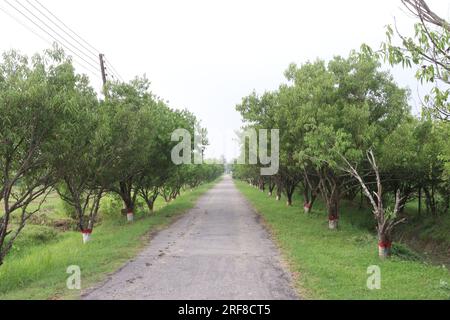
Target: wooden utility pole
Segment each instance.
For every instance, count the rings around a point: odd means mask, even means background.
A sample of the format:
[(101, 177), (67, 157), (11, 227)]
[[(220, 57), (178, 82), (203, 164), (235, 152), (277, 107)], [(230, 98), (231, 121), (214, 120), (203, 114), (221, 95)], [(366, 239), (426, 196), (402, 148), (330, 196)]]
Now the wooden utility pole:
[(103, 90), (106, 97), (106, 84), (107, 80), (106, 75), (105, 63), (104, 54), (99, 54), (100, 66), (102, 78), (103, 84)]

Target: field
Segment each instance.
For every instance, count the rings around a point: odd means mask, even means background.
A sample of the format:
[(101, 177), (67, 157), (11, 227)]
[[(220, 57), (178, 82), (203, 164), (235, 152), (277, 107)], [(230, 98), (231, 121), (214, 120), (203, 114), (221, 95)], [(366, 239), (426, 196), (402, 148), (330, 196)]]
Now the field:
[[(327, 216), (323, 207), (319, 202), (311, 214), (307, 215), (299, 208), (300, 199), (297, 199), (297, 206), (287, 207), (283, 201), (279, 202), (245, 183), (236, 180), (237, 188), (243, 193), (262, 216), (296, 277), (296, 286), (303, 298), (312, 299), (386, 299), (390, 300), (405, 299), (450, 299), (450, 273), (446, 266), (432, 264), (403, 244), (396, 244), (393, 249), (394, 257), (387, 261), (381, 261), (377, 255), (377, 237), (366, 227), (369, 223), (358, 213), (358, 209), (348, 204), (343, 206), (339, 231), (331, 231), (327, 229)], [(369, 290), (367, 286), (369, 266), (379, 266), (381, 270), (381, 290)]]

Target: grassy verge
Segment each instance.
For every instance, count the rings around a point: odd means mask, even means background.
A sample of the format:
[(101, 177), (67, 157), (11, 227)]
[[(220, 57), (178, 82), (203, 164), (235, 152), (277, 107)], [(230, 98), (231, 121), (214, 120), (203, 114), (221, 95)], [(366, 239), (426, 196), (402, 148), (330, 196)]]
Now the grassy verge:
[[(289, 263), (292, 271), (296, 276), (296, 285), (303, 298), (312, 299), (450, 299), (450, 273), (445, 267), (435, 266), (425, 263), (409, 251), (407, 247), (398, 245), (394, 249), (397, 255), (388, 261), (380, 261), (377, 255), (377, 238), (370, 232), (353, 222), (343, 209), (340, 225), (340, 231), (328, 231), (327, 226), (327, 216), (323, 207), (318, 205), (311, 215), (304, 214), (299, 206), (287, 208), (283, 202), (279, 202), (242, 182), (236, 182), (237, 187), (248, 199), (259, 213), (263, 216), (275, 239)], [(381, 270), (381, 290), (369, 290), (367, 286), (368, 274), (368, 266), (379, 266)]]
[[(199, 197), (212, 187), (214, 183), (204, 185), (193, 191), (186, 192), (175, 201), (166, 206), (159, 203), (155, 214), (150, 216), (143, 213), (137, 215), (137, 220), (131, 224), (127, 224), (123, 218), (104, 221), (94, 232), (91, 243), (84, 246), (81, 242), (81, 235), (76, 232), (66, 232), (57, 234), (50, 228), (43, 232), (42, 228), (48, 227), (33, 226), (26, 232), (27, 237), (21, 241), (30, 241), (33, 245), (22, 245), (23, 249), (14, 251), (0, 268), (0, 300), (11, 299), (78, 299), (81, 291), (71, 291), (66, 288), (66, 279), (70, 276), (65, 272), (69, 266), (74, 265), (81, 267), (82, 277), (82, 288), (86, 289), (96, 283), (105, 279), (107, 275), (117, 270), (126, 262), (137, 254), (142, 247), (148, 243), (149, 234), (170, 224), (175, 218), (193, 207)], [(32, 235), (37, 233), (39, 237), (44, 237), (41, 242)], [(40, 232), (35, 232), (37, 228)]]
[[(408, 221), (396, 227), (395, 240), (404, 244), (416, 251), (420, 257), (430, 262), (437, 264), (445, 264), (450, 268), (450, 214), (442, 214), (436, 217), (425, 213), (419, 216), (417, 208), (417, 200), (407, 204), (404, 214)], [(347, 221), (353, 225), (370, 232), (374, 232), (375, 227), (372, 210), (369, 208), (360, 209), (359, 204), (348, 201), (343, 201), (342, 206), (344, 209), (346, 222)]]

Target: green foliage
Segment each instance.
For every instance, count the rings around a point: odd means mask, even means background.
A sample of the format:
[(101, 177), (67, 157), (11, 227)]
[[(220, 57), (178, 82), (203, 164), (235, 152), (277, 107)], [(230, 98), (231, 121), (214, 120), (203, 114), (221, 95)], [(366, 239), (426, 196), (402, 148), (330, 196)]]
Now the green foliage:
[[(83, 76), (76, 76), (71, 62), (60, 49), (56, 47), (40, 55), (35, 55), (31, 60), (14, 51), (4, 54), (0, 68), (0, 137), (0, 198), (4, 203), (4, 211), (0, 217), (0, 264), (10, 249), (15, 239), (20, 233), (26, 221), (35, 211), (29, 208), (30, 203), (47, 192), (51, 186), (55, 184), (59, 177), (58, 172), (54, 170), (52, 163), (61, 156), (61, 144), (63, 136), (73, 124), (66, 119), (72, 119), (72, 115), (77, 112), (78, 102), (71, 98), (87, 83), (87, 78)], [(7, 234), (11, 231), (8, 227), (10, 217), (19, 211), (24, 212), (17, 227), (10, 233), (9, 241), (5, 241)]]
[(104, 218), (108, 219), (112, 219), (121, 218), (122, 216), (121, 211), (123, 208), (123, 203), (119, 196), (115, 194), (108, 194), (102, 198), (101, 203), (101, 213)]
[(77, 214), (73, 206), (66, 202), (67, 201), (62, 201), (62, 204), (61, 204), (64, 215), (73, 220), (77, 220)]
[[(450, 105), (448, 100), (450, 92), (450, 62), (449, 58), (450, 36), (449, 23), (440, 18), (435, 21), (431, 21), (427, 19), (420, 20), (414, 27), (414, 35), (410, 37), (403, 36), (398, 30), (394, 30), (393, 26), (387, 26), (386, 31), (386, 42), (382, 43), (380, 51), (376, 52), (366, 45), (362, 45), (362, 53), (366, 56), (372, 56), (381, 57), (391, 65), (400, 65), (404, 68), (412, 68), (414, 65), (417, 69), (416, 74), (417, 79), (422, 83), (430, 83), (433, 87), (430, 94), (425, 97), (425, 110), (428, 114), (441, 119), (450, 120)], [(421, 12), (422, 4), (417, 7), (411, 7), (412, 11), (419, 10), (416, 15), (420, 18), (424, 14)]]
[[(328, 62), (320, 60), (299, 65), (291, 64), (285, 74), (288, 84), (281, 85), (276, 92), (264, 93), (261, 97), (254, 93), (244, 99), (236, 108), (241, 114), (250, 128), (280, 129), (280, 173), (274, 178), (289, 196), (300, 182), (312, 191), (318, 188), (327, 200), (331, 216), (336, 216), (340, 199), (347, 194), (354, 193), (354, 185), (351, 178), (342, 171), (346, 164), (343, 157), (352, 163), (366, 167), (365, 156), (367, 150), (382, 145), (384, 141), (410, 113), (408, 102), (408, 91), (399, 87), (393, 80), (390, 74), (380, 70), (380, 62), (372, 55), (363, 55), (352, 52), (348, 58), (336, 57)], [(251, 180), (258, 180), (259, 175), (254, 166), (245, 165), (234, 170), (239, 177)]]

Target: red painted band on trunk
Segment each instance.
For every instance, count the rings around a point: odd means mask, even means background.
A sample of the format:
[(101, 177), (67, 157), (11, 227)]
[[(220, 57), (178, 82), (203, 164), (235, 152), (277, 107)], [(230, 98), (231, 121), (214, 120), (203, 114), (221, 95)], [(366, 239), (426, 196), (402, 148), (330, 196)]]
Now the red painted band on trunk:
[(329, 219), (329, 221), (335, 221), (339, 220), (339, 216), (331, 216), (330, 214)]
[(82, 234), (92, 234), (92, 230), (90, 229), (85, 229), (87, 230), (82, 230)]
[(392, 248), (392, 242), (379, 242), (379, 247), (383, 249), (388, 249)]

